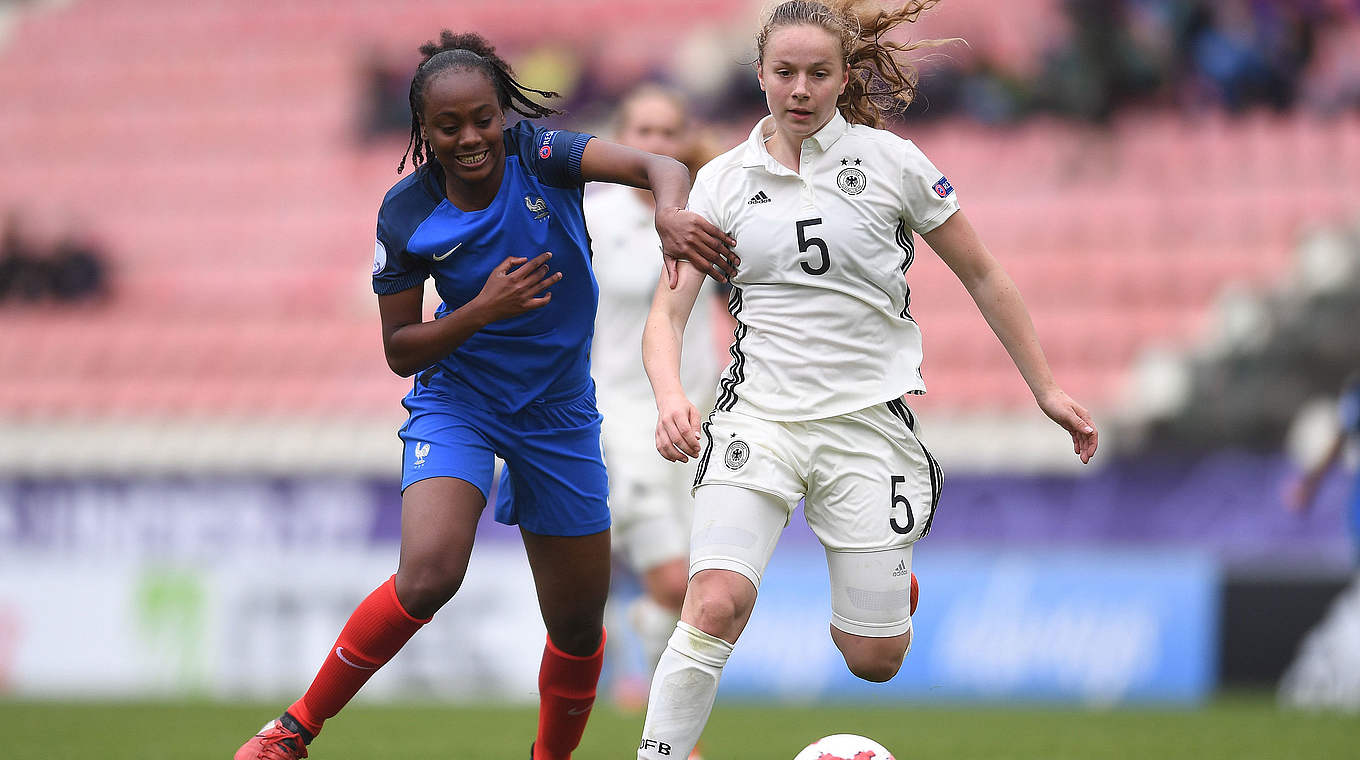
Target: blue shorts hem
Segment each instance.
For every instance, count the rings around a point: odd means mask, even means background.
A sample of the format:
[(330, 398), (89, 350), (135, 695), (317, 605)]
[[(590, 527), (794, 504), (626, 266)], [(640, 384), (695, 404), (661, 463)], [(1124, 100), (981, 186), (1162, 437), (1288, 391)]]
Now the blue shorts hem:
[(428, 471), (430, 472), (422, 472), (402, 481), (400, 492), (403, 493), (410, 486), (427, 479), (446, 477), (464, 481), (477, 488), (486, 502), (490, 502), (488, 489), (478, 484), (464, 473), (450, 472)]
[(495, 521), (507, 525), (517, 525), (524, 531), (538, 535), (558, 537), (577, 537), (595, 534), (611, 528), (611, 519), (608, 517), (582, 524), (575, 524), (567, 526), (537, 526), (538, 529), (525, 525), (519, 521), (512, 522), (503, 520), (498, 516)]

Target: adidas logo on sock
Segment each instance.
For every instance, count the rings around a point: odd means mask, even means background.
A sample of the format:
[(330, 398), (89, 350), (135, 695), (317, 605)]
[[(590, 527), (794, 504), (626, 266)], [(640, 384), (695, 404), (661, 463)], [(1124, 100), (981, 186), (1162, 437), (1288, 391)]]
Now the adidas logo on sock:
[(896, 568), (892, 573), (892, 577), (900, 577), (908, 575), (910, 572), (905, 564), (905, 560), (901, 560)]
[(758, 191), (755, 195), (748, 200), (747, 205), (750, 205), (771, 202), (771, 199), (762, 191)]

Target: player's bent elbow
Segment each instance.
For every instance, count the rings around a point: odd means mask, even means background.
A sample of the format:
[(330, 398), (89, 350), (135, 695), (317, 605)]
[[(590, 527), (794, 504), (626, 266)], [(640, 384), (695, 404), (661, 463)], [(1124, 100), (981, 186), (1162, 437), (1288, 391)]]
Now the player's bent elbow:
[(422, 369), (408, 362), (404, 362), (399, 358), (390, 355), (386, 357), (388, 366), (392, 372), (403, 378), (410, 378)]

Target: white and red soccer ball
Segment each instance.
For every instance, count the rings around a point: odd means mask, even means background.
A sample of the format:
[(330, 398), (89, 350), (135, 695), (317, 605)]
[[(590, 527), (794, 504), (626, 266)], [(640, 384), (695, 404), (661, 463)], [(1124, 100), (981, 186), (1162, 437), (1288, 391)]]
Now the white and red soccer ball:
[(893, 756), (886, 748), (874, 741), (862, 736), (847, 734), (837, 734), (822, 738), (803, 749), (793, 760), (895, 760)]

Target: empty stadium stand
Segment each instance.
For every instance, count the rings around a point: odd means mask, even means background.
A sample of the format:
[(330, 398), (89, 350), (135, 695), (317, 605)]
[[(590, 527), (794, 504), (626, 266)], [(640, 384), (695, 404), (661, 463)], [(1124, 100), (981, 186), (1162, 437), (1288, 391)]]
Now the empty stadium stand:
[[(252, 3), (107, 0), (20, 11), (0, 52), (0, 207), (66, 209), (96, 229), (112, 255), (113, 303), (76, 309), (0, 306), (0, 420), (27, 428), (92, 419), (305, 419), (323, 423), (373, 421), (388, 432), (400, 422), (405, 381), (392, 376), (383, 362), (368, 274), (376, 204), (392, 181), (403, 140), (361, 145), (354, 134), (362, 96), (358, 66), (366, 49), (408, 49), (446, 26), (479, 29), (509, 52), (553, 34), (565, 44), (610, 45), (621, 59), (663, 59), (678, 29), (747, 19), (748, 6), (727, 0), (663, 3), (580, 0), (570, 13), (544, 13), (542, 3), (517, 0), (390, 3), (368, 1)], [(1133, 358), (1146, 347), (1187, 344), (1200, 329), (1216, 293), (1226, 284), (1265, 285), (1282, 275), (1301, 231), (1360, 209), (1360, 117), (1141, 114), (1102, 129), (1042, 119), (999, 129), (953, 120), (903, 128), (949, 176), (969, 216), (1025, 294), (1055, 370), (1070, 392), (1097, 410), (1120, 403)], [(1029, 403), (1025, 386), (956, 279), (923, 246), (910, 273), (913, 310), (926, 335), (927, 410), (1006, 412)]]

